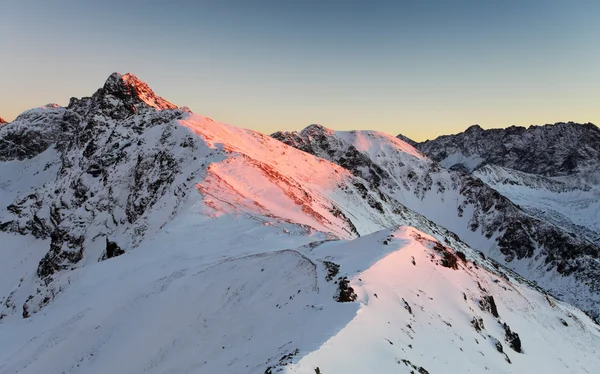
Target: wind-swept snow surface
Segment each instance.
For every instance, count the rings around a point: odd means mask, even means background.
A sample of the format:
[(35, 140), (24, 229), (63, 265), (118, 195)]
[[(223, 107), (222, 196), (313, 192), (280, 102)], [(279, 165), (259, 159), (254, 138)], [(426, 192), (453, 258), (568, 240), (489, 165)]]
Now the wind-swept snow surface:
[[(118, 372), (136, 373), (197, 372), (244, 373), (314, 373), (318, 367), (321, 373), (405, 372), (454, 373), (474, 372), (515, 373), (539, 368), (546, 373), (593, 373), (599, 364), (600, 331), (582, 312), (512, 280), (512, 275), (485, 269), (494, 267), (464, 246), (464, 262), (452, 249), (410, 226), (386, 230), (350, 241), (316, 243), (291, 250), (261, 252), (265, 247), (278, 248), (290, 243), (281, 228), (243, 219), (216, 218), (196, 225), (208, 234), (202, 241), (180, 241), (177, 246), (165, 247), (165, 243), (188, 231), (189, 218), (169, 225), (164, 235), (123, 256), (70, 272), (70, 286), (41, 312), (26, 320), (11, 320), (0, 324), (0, 373), (95, 373)], [(346, 278), (357, 297), (355, 302), (339, 302), (339, 291)], [(213, 232), (229, 229), (228, 241)]]

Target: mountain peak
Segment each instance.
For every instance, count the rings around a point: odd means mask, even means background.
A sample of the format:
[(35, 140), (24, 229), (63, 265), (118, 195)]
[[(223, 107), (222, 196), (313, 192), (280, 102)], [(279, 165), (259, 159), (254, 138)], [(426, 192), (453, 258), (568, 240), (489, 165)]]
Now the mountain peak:
[(9, 122), (5, 121), (1, 116), (0, 119), (0, 125), (7, 123)]
[(171, 109), (177, 108), (177, 106), (156, 95), (150, 87), (144, 82), (137, 78), (134, 74), (128, 73), (123, 75), (117, 72), (115, 72), (109, 76), (104, 85), (103, 90), (105, 94), (110, 94), (122, 99), (129, 98), (136, 99), (158, 110)]
[(335, 131), (319, 124), (312, 124), (301, 130), (299, 134), (303, 136), (314, 134), (333, 134), (334, 132)]
[(476, 124), (469, 126), (465, 131), (465, 133), (480, 132), (484, 131), (483, 130), (478, 124)]

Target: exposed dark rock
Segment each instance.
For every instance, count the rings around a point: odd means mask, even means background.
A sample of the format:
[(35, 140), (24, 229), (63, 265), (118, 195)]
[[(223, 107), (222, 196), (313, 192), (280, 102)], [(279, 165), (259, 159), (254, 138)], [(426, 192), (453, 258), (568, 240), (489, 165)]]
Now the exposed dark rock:
[(492, 314), (494, 317), (499, 318), (499, 314), (497, 308), (494, 298), (490, 295), (484, 295), (480, 301), (479, 303), (482, 310), (486, 311)]
[(485, 328), (484, 323), (482, 318), (478, 318), (474, 316), (471, 321), (471, 324), (476, 331), (479, 332), (486, 329)]
[(116, 242), (113, 242), (106, 238), (106, 247), (105, 251), (106, 255), (106, 259), (109, 259), (113, 257), (119, 256), (125, 253), (118, 245)]
[(434, 243), (434, 250), (435, 250), (442, 255), (441, 264), (442, 266), (456, 270), (458, 269), (458, 263), (457, 256), (449, 249), (438, 242)]
[(337, 264), (329, 261), (323, 261), (323, 265), (326, 267), (327, 271), (326, 280), (330, 281), (338, 274), (340, 269), (340, 265)]
[(411, 139), (401, 134), (398, 134), (396, 137), (401, 140), (412, 146), (416, 146), (418, 143)]
[(409, 313), (410, 314), (412, 315), (413, 314), (411, 306), (409, 305), (407, 301), (405, 301), (402, 297), (402, 302), (404, 303), (404, 307)]
[(347, 277), (339, 277), (338, 280), (338, 293), (336, 297), (336, 301), (341, 302), (353, 302), (357, 300), (357, 296), (353, 288), (349, 284)]
[(407, 366), (415, 370), (420, 374), (429, 374), (429, 372), (424, 368), (413, 364), (410, 360), (406, 359), (402, 359), (402, 360), (397, 361), (398, 364), (403, 363)]
[(512, 332), (509, 326), (505, 323), (503, 323), (503, 325), (505, 332), (505, 340), (514, 351), (519, 353), (523, 353), (522, 350), (521, 340), (520, 340), (519, 336), (516, 332)]
[(551, 125), (533, 126), (528, 128), (512, 126), (504, 129), (496, 129), (484, 130), (479, 127), (472, 126), (462, 133), (443, 136), (417, 144), (417, 148), (434, 160), (441, 161), (456, 153), (460, 153), (467, 157), (473, 156), (481, 159), (481, 164), (492, 164), (532, 174), (547, 176), (562, 176), (574, 174), (587, 170), (597, 170), (600, 163), (600, 129), (592, 123), (581, 124), (570, 122), (566, 123), (562, 122)]

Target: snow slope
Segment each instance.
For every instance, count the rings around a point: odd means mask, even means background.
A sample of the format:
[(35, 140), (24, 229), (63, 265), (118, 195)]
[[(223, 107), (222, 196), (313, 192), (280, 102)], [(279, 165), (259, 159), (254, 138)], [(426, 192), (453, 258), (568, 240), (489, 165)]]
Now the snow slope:
[(594, 315), (600, 314), (600, 248), (582, 236), (564, 230), (550, 223), (532, 217), (505, 197), (479, 180), (462, 172), (445, 169), (400, 139), (374, 131), (334, 131), (318, 125), (311, 125), (300, 132), (284, 133), (274, 133), (273, 137), (304, 151), (332, 161), (367, 180), (372, 188), (377, 189), (390, 198), (454, 233), (471, 246), (485, 253), (528, 278), (537, 282), (547, 290), (585, 309)]
[[(459, 261), (457, 270), (440, 266), (437, 252), (431, 248), (435, 240), (412, 228), (403, 227), (388, 233), (390, 251), (379, 260), (376, 255), (365, 261), (365, 247), (373, 247), (373, 239), (387, 237), (380, 233), (348, 243), (329, 243), (319, 248), (324, 253), (331, 253), (328, 258), (346, 268), (354, 269), (371, 261), (375, 263), (354, 275), (350, 283), (357, 293), (360, 306), (354, 318), (339, 332), (320, 347), (285, 369), (289, 373), (312, 373), (317, 366), (322, 373), (408, 372), (431, 373), (463, 373), (467, 372), (518, 373), (534, 371), (548, 373), (593, 373), (599, 363), (597, 353), (600, 332), (583, 314), (571, 311), (571, 307), (506, 279), (471, 263)], [(497, 306), (498, 317), (481, 307), (481, 300), (492, 295)], [(507, 330), (504, 324), (519, 335), (521, 347), (516, 349), (506, 340)], [(474, 321), (481, 325), (481, 331), (475, 328)]]
[(586, 237), (593, 242), (600, 246), (600, 185), (575, 184), (537, 175), (528, 174), (494, 165), (487, 165), (473, 171), (472, 175), (480, 179), (532, 215), (552, 223), (570, 232), (577, 233)]
[[(520, 372), (542, 367), (548, 373), (592, 373), (599, 364), (600, 331), (583, 313), (513, 280), (492, 273), (493, 266), (462, 245), (469, 261), (458, 260), (455, 270), (441, 265), (451, 250), (426, 234), (407, 226), (378, 232), (352, 240), (318, 242), (291, 250), (276, 250), (292, 243), (284, 231), (295, 225), (265, 225), (245, 217), (227, 215), (211, 219), (190, 213), (169, 223), (158, 237), (142, 244), (138, 250), (70, 272), (70, 286), (42, 311), (27, 319), (9, 319), (0, 324), (0, 373), (103, 373), (107, 372), (152, 373), (216, 372), (225, 373), (314, 373), (317, 367), (322, 373), (411, 372), (422, 366), (428, 373), (453, 372)], [(358, 297), (356, 302), (335, 302), (341, 277), (347, 277)], [(503, 322), (519, 335), (523, 353), (514, 352), (506, 341)], [(493, 296), (500, 318), (496, 318), (479, 304), (484, 296)], [(325, 261), (339, 265), (339, 273), (327, 280), (331, 272)], [(475, 316), (484, 328), (478, 332), (471, 323)], [(203, 239), (196, 238), (191, 227), (197, 227)], [(176, 246), (165, 246), (178, 238)], [(306, 239), (299, 235), (296, 244)], [(498, 342), (504, 353), (497, 352)]]

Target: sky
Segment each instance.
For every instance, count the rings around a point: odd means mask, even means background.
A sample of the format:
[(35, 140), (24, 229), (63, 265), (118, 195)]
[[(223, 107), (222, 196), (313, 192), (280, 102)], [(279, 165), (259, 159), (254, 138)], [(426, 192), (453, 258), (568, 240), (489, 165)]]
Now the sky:
[(10, 121), (25, 110), (49, 103), (67, 104), (70, 97), (91, 96), (113, 71), (134, 73), (167, 100), (215, 120), (268, 133), (278, 130), (299, 130), (314, 122), (339, 130), (372, 129), (422, 140), (461, 131), (473, 124), (488, 128), (573, 121), (600, 123), (600, 0), (395, 0), (391, 1), (291, 0), (114, 0), (92, 1), (70, 0), (0, 0), (0, 116)]

